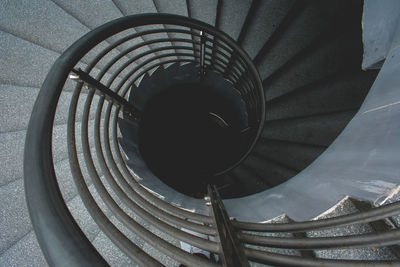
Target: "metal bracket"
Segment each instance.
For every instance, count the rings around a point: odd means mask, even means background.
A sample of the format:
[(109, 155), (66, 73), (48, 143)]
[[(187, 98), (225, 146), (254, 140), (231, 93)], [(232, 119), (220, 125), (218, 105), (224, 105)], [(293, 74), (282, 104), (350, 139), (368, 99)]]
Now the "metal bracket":
[(245, 254), (243, 245), (239, 240), (235, 229), (231, 222), (223, 204), (217, 189), (215, 185), (212, 186), (208, 185), (208, 195), (210, 199), (214, 221), (216, 226), (220, 241), (221, 251), (221, 255), (223, 262), (223, 266), (236, 267), (250, 267), (248, 260)]
[(115, 105), (123, 107), (124, 113), (129, 116), (132, 120), (136, 121), (140, 121), (140, 111), (136, 108), (124, 98), (116, 93), (100, 82), (82, 70), (80, 69), (74, 69), (70, 72), (72, 72), (71, 78), (83, 82), (89, 88), (96, 90), (99, 95), (104, 96), (106, 100), (114, 104)]
[(200, 76), (201, 80), (204, 78), (205, 74), (205, 50), (206, 34), (202, 31), (200, 31), (200, 37), (201, 35), (200, 42)]

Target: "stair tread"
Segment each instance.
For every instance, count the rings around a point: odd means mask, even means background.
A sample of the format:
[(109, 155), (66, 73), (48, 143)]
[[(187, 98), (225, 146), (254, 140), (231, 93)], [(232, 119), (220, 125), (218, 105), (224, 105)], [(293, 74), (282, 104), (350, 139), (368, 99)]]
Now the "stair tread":
[(241, 27), (244, 23), (252, 1), (250, 0), (235, 0), (231, 1), (222, 1), (221, 6), (221, 13), (219, 21), (219, 25), (217, 25), (220, 30), (229, 35), (232, 39), (237, 40), (240, 33)]
[(94, 239), (93, 243), (92, 243), (94, 246), (104, 258), (110, 265), (111, 266), (136, 266), (117, 246), (102, 232), (100, 232), (98, 236)]
[(328, 79), (307, 85), (275, 99), (267, 103), (267, 120), (272, 120), (281, 119), (289, 117), (313, 115), (320, 113), (325, 113), (359, 108), (368, 92), (370, 87), (376, 76), (377, 72), (363, 72), (359, 71), (351, 75), (338, 75), (332, 76)]
[[(245, 246), (263, 251), (266, 251), (272, 253), (276, 253), (285, 255), (300, 256), (301, 256), (300, 252), (298, 250), (292, 249), (271, 248), (253, 245), (247, 245)], [(285, 214), (283, 214), (264, 222), (268, 224), (285, 223), (290, 223), (290, 218)], [(289, 233), (257, 233), (257, 235), (265, 236), (278, 237), (285, 237), (289, 238), (293, 237), (293, 234)]]
[[(315, 250), (316, 257), (321, 258), (326, 258), (362, 260), (394, 260), (395, 258), (392, 252), (386, 247), (378, 248), (375, 250), (372, 248), (354, 248), (342, 249), (320, 250)], [(332, 228), (324, 230), (310, 231), (307, 232), (307, 237), (316, 237), (339, 236), (362, 234), (374, 232), (373, 228), (368, 224), (364, 223), (365, 224), (357, 224)], [(314, 220), (334, 217), (348, 214), (360, 211), (354, 204), (353, 200), (349, 197), (345, 197), (333, 207), (325, 212), (321, 215), (317, 216)]]
[(22, 237), (28, 233), (32, 228), (30, 219), (25, 198), (24, 186), (23, 179), (19, 179), (4, 186), (0, 187), (0, 199), (1, 197), (0, 206), (1, 215), (0, 218), (0, 228), (1, 232), (0, 247), (0, 254), (9, 248)]
[(249, 157), (242, 163), (246, 166), (252, 169), (259, 176), (265, 181), (266, 181), (273, 186), (284, 182), (292, 177), (298, 173), (290, 169), (267, 159), (261, 159), (253, 155), (249, 155)]
[[(123, 16), (120, 9), (111, 1), (103, 1), (99, 0), (93, 1), (67, 0), (55, 0), (53, 1), (69, 14), (75, 18), (81, 23), (87, 27), (93, 29), (115, 19), (119, 18)], [(140, 43), (141, 38), (137, 38), (119, 46), (118, 49), (122, 51), (123, 50)], [(110, 42), (115, 42), (120, 37), (128, 35), (128, 33), (123, 34), (121, 33), (106, 39)], [(148, 50), (148, 48), (142, 48), (137, 50), (137, 52), (144, 52)], [(135, 31), (131, 30), (129, 33), (133, 33)], [(93, 12), (94, 9), (97, 12)]]
[(265, 155), (270, 158), (287, 165), (299, 171), (304, 169), (326, 149), (323, 147), (318, 147), (305, 145), (273, 140), (261, 140), (259, 144), (254, 148), (254, 152), (256, 152), (262, 155)]
[[(23, 159), (25, 140), (26, 130), (12, 132), (0, 133), (0, 186), (17, 179), (23, 177)], [(53, 129), (53, 159), (55, 163), (68, 157), (67, 138), (67, 127), (66, 123), (61, 125), (56, 125)], [(77, 145), (77, 151), (82, 152), (82, 147), (80, 139), (80, 135), (76, 135)], [(76, 132), (80, 132), (81, 122), (75, 123)], [(93, 132), (93, 119), (89, 123), (89, 133)], [(93, 140), (93, 134), (90, 134), (90, 140)]]
[(48, 265), (39, 246), (34, 232), (31, 231), (18, 242), (7, 250), (7, 251), (0, 255), (0, 265), (3, 266), (48, 266)]
[(84, 34), (90, 30), (80, 23), (58, 6), (51, 1), (38, 0), (16, 2), (12, 1), (7, 1), (4, 8), (0, 8), (0, 27), (5, 30), (17, 36), (21, 36), (45, 47), (56, 51), (60, 53), (67, 48)]
[(284, 1), (258, 1), (258, 7), (256, 11), (254, 16), (251, 18), (251, 22), (248, 28), (248, 32), (244, 34), (242, 45), (243, 49), (249, 54), (250, 58), (254, 58), (273, 33), (277, 28), (279, 24), (284, 18), (294, 1), (290, 0), (286, 0)]
[[(0, 133), (19, 131), (27, 129), (33, 106), (36, 100), (36, 98), (40, 89), (32, 87), (27, 87), (10, 85), (0, 84), (0, 113), (3, 115), (0, 119)], [(65, 92), (63, 91), (60, 96), (54, 121), (54, 125), (58, 125), (67, 123), (68, 117), (68, 112), (72, 95), (72, 92)], [(83, 111), (83, 107), (85, 103), (85, 97), (81, 97), (77, 106), (77, 121), (80, 121)], [(92, 109), (90, 113), (90, 119), (94, 119), (95, 115), (95, 109)], [(98, 98), (95, 98), (92, 105), (97, 106)], [(18, 114), (18, 119), (15, 119), (15, 114)]]
[(200, 1), (192, 0), (188, 0), (188, 12), (191, 18), (202, 21), (211, 25), (215, 26), (216, 20), (217, 10), (218, 0), (206, 0)]
[(267, 122), (264, 127), (262, 134), (263, 138), (280, 140), (285, 141), (285, 140), (293, 142), (311, 144), (323, 146), (329, 146), (340, 133), (355, 114), (355, 111), (345, 111), (345, 112), (323, 115), (319, 117), (313, 117)]
[(160, 13), (164, 13), (173, 14), (184, 16), (188, 16), (187, 0), (171, 0), (167, 1), (159, 0), (154, 0), (154, 3), (158, 12)]
[(324, 3), (319, 1), (310, 1), (306, 2), (300, 3), (301, 6), (292, 11), (297, 13), (292, 15), (292, 21), (288, 22), (288, 25), (285, 25), (285, 29), (278, 29), (279, 37), (273, 44), (269, 44), (269, 39), (266, 43), (266, 45), (270, 45), (267, 50), (257, 57), (259, 57), (258, 68), (262, 79), (265, 79), (299, 52), (317, 39), (320, 34), (325, 32), (332, 21), (335, 21), (339, 8), (343, 8), (344, 11), (351, 4), (350, 1), (336, 1), (328, 3)]
[(327, 41), (316, 48), (306, 50), (294, 57), (283, 66), (265, 79), (263, 83), (265, 91), (265, 99), (268, 101), (283, 95), (295, 89), (320, 79), (324, 77), (343, 70), (343, 68), (350, 69), (359, 69), (359, 64), (357, 64), (361, 59), (360, 49), (361, 43), (353, 37), (355, 34), (354, 30), (345, 32), (340, 36)]
[(2, 62), (7, 62), (7, 66), (3, 65), (2, 70), (0, 73), (0, 80), (2, 84), (14, 84), (24, 86), (40, 88), (50, 68), (59, 55), (59, 54), (55, 52), (21, 39), (5, 32), (0, 31), (0, 56)]

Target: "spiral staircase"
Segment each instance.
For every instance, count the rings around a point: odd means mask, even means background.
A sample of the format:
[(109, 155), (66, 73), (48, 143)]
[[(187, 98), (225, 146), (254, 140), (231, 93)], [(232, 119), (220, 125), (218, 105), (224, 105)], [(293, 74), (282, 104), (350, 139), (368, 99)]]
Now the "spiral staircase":
[[(170, 0), (112, 1), (48, 0), (4, 1), (0, 3), (1, 62), (0, 119), (1, 212), (0, 266), (90, 265), (141, 266), (217, 265), (232, 266), (335, 266), (400, 264), (400, 222), (399, 151), (398, 102), (400, 30), (397, 26), (400, 7), (397, 1), (314, 1)], [(181, 241), (219, 255), (219, 262), (208, 261), (182, 250)]]

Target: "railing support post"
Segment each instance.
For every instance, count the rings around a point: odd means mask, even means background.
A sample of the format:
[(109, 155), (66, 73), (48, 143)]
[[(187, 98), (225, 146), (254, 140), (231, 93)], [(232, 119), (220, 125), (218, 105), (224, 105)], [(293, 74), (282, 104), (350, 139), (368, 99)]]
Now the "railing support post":
[(106, 100), (111, 102), (115, 105), (118, 105), (122, 107), (126, 113), (130, 114), (130, 117), (135, 121), (140, 120), (140, 112), (130, 103), (126, 99), (119, 95), (103, 84), (85, 72), (80, 69), (72, 69), (72, 79), (81, 81), (85, 84), (90, 88), (96, 90), (100, 95), (104, 96)]
[(200, 43), (201, 41), (200, 52), (200, 79), (202, 80), (204, 78), (205, 74), (205, 48), (206, 36), (204, 32), (202, 31), (200, 31), (200, 37), (201, 35)]
[(220, 241), (221, 251), (220, 255), (222, 258), (224, 266), (235, 267), (250, 267), (248, 260), (245, 254), (243, 245), (238, 239), (236, 231), (231, 222), (223, 204), (219, 194), (215, 186), (208, 185), (208, 195), (210, 199), (212, 208), (211, 210), (217, 230)]

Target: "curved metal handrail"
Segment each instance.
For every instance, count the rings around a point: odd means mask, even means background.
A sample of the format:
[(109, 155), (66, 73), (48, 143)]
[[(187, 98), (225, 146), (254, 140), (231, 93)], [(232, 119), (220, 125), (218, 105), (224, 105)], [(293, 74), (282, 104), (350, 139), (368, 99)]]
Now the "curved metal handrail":
[[(231, 82), (240, 93), (246, 105), (254, 130), (249, 148), (238, 161), (222, 172), (232, 170), (251, 152), (263, 128), (265, 108), (262, 85), (257, 71), (246, 53), (228, 36), (205, 23), (179, 16), (163, 14), (146, 14), (124, 17), (108, 23), (90, 32), (77, 41), (58, 58), (46, 78), (33, 109), (27, 133), (24, 161), (25, 186), (28, 206), (33, 226), (44, 254), (50, 265), (64, 264), (75, 266), (91, 265), (102, 266), (108, 265), (81, 230), (68, 210), (57, 182), (52, 153), (52, 137), (53, 123), (59, 98), (71, 71), (82, 66), (80, 62), (88, 52), (112, 36), (129, 29), (141, 27), (140, 31), (117, 38), (97, 54), (82, 70), (122, 99), (127, 99), (131, 89), (146, 73), (170, 63), (198, 63), (202, 69), (212, 70)], [(84, 173), (85, 166), (90, 174), (90, 179), (105, 205), (126, 228), (157, 249), (174, 260), (189, 265), (209, 266), (213, 263), (186, 252), (153, 233), (135, 219), (131, 214), (137, 215), (150, 225), (176, 239), (218, 254), (224, 252), (218, 237), (219, 233), (214, 217), (181, 209), (159, 198), (142, 186), (128, 167), (118, 140), (118, 118), (125, 111), (134, 112), (122, 103), (108, 102), (104, 92), (94, 101), (97, 89), (89, 88), (89, 92), (83, 90), (86, 83), (78, 80), (70, 102), (67, 129), (68, 152), (71, 170), (79, 195), (95, 222), (117, 247), (138, 264), (148, 266), (160, 266), (159, 262), (143, 251), (116, 226), (111, 221), (90, 191)], [(394, 230), (383, 233), (336, 237), (304, 238), (270, 237), (255, 233), (249, 234), (241, 231), (247, 231), (271, 233), (280, 232), (288, 233), (301, 232), (380, 220), (400, 213), (400, 203), (394, 203), (365, 212), (315, 221), (280, 224), (268, 224), (231, 221), (237, 237), (243, 244), (292, 249), (327, 249), (347, 247), (386, 246), (395, 244), (400, 231)], [(350, 264), (357, 265), (383, 265), (389, 262), (344, 261), (340, 260), (308, 259), (263, 251), (246, 246), (243, 253), (251, 260), (268, 264), (299, 266), (342, 266)], [(76, 135), (77, 122), (81, 123), (80, 139), (84, 162), (78, 159), (78, 139)], [(135, 44), (126, 49), (117, 48), (143, 36), (155, 38)], [(160, 38), (156, 34), (175, 33), (184, 35), (189, 38)], [(83, 114), (78, 114), (79, 101), (84, 101)], [(153, 25), (166, 25), (178, 27), (153, 29)], [(199, 236), (184, 229), (211, 237), (211, 240)], [(93, 125), (93, 139), (90, 134), (89, 125)], [(91, 111), (95, 112), (93, 123), (90, 118)], [(116, 56), (111, 54), (117, 50)]]
[[(118, 32), (135, 27), (156, 24), (170, 24), (188, 27), (190, 36), (199, 36), (192, 29), (202, 30), (208, 34), (218, 35), (218, 47), (228, 53), (218, 52), (219, 58), (212, 59), (213, 54), (206, 52), (204, 63), (213, 68), (224, 70), (229, 59), (229, 52), (234, 52), (240, 55), (235, 67), (227, 77), (236, 77), (235, 83), (242, 78), (244, 68), (255, 77), (246, 86), (246, 92), (256, 89), (252, 101), (257, 103), (258, 95), (263, 93), (261, 83), (257, 72), (245, 53), (228, 37), (206, 24), (183, 17), (157, 14), (131, 16), (115, 20), (96, 29), (84, 36), (63, 53), (53, 66), (43, 84), (33, 111), (28, 130), (25, 153), (25, 179), (27, 199), (31, 217), (40, 244), (49, 263), (54, 263), (63, 258), (68, 264), (77, 266), (89, 264), (105, 265), (105, 262), (83, 234), (70, 214), (62, 198), (55, 173), (52, 159), (51, 142), (52, 124), (61, 92), (70, 72), (92, 48)], [(144, 253), (139, 253), (138, 248), (117, 229), (112, 225), (91, 196), (85, 183), (78, 158), (75, 142), (75, 122), (77, 104), (82, 88), (82, 83), (79, 83), (71, 100), (68, 128), (68, 147), (71, 167), (79, 193), (90, 213), (103, 231), (128, 255), (139, 263), (149, 265), (157, 264), (153, 259)], [(140, 226), (122, 212), (118, 212), (118, 208), (102, 184), (91, 159), (87, 128), (91, 101), (95, 92), (89, 91), (82, 121), (82, 140), (86, 165), (92, 175), (95, 186), (104, 198), (109, 200), (107, 204), (115, 209), (116, 214), (120, 214), (122, 220), (128, 220), (131, 230), (135, 230), (148, 242), (154, 244), (161, 242), (164, 253), (178, 255), (178, 259), (184, 263), (196, 261), (201, 265), (206, 264), (202, 260), (175, 249), (155, 236), (147, 234), (145, 229), (139, 232)], [(211, 227), (200, 224), (212, 222), (209, 217), (199, 214), (194, 214), (173, 206), (158, 199), (137, 183), (129, 195), (145, 196), (135, 199), (146, 207), (155, 210), (153, 203), (159, 204), (164, 211), (159, 212), (168, 222), (209, 234), (216, 233)], [(107, 65), (105, 70), (95, 65), (116, 47), (142, 35), (143, 33), (137, 33), (121, 39), (105, 49), (85, 69), (89, 74), (91, 70), (100, 69), (99, 77), (104, 75), (118, 60), (127, 55), (129, 51)], [(173, 228), (143, 210), (141, 216), (145, 216), (156, 225), (175, 233), (182, 238), (200, 246), (218, 252), (217, 246), (213, 249), (210, 240), (203, 244), (202, 239)], [(144, 60), (132, 75), (142, 68), (147, 71), (164, 64), (179, 61), (167, 60), (150, 66), (145, 64), (176, 56), (192, 57), (196, 63), (196, 56), (182, 53), (171, 53), (167, 55), (163, 54)], [(95, 128), (99, 126), (104, 98), (101, 98), (97, 111)], [(125, 95), (133, 83), (128, 75), (123, 78), (131, 83), (122, 89), (123, 81), (118, 86)], [(139, 44), (136, 49), (153, 44), (161, 43), (159, 39)], [(161, 52), (165, 49), (159, 48), (143, 54), (139, 57), (151, 56), (156, 52)], [(96, 131), (96, 147), (102, 151), (98, 131)], [(206, 49), (211, 50), (213, 39), (206, 38)], [(258, 120), (262, 126), (264, 112), (261, 108)], [(197, 223), (185, 221), (175, 215), (193, 220), (201, 220)], [(103, 157), (103, 172), (108, 170), (106, 161)], [(115, 184), (114, 189), (120, 190), (120, 196), (124, 195), (124, 191)], [(66, 250), (70, 252), (68, 258), (60, 257)], [(123, 69), (110, 79), (116, 81)], [(130, 204), (134, 203), (126, 194), (124, 199)], [(144, 34), (152, 34), (163, 31), (150, 30)], [(121, 165), (122, 154), (116, 160)], [(178, 45), (167, 49), (181, 49)], [(122, 168), (122, 172), (126, 174), (130, 171)], [(112, 181), (109, 171), (106, 176)], [(168, 39), (164, 42), (178, 41)], [(259, 126), (258, 135), (263, 128)], [(98, 156), (104, 152), (97, 151)], [(201, 51), (193, 50), (194, 54)], [(168, 28), (169, 33), (174, 31)], [(193, 44), (200, 45), (194, 41)], [(258, 105), (263, 106), (263, 102)]]

